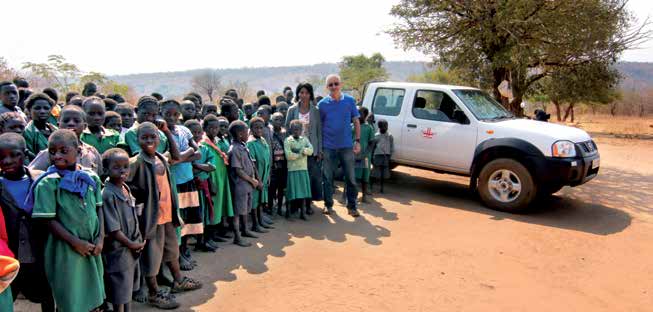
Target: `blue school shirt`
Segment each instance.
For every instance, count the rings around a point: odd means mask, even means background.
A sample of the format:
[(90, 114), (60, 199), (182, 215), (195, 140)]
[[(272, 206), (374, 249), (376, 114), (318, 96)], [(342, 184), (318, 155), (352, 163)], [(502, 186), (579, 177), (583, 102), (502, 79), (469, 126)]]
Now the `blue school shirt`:
[[(30, 180), (28, 176), (24, 175), (21, 179), (16, 181), (7, 179), (3, 177), (0, 177), (0, 180), (12, 196), (16, 203), (21, 209), (25, 210), (25, 205), (24, 205), (27, 194), (30, 187)], [(25, 211), (29, 213), (32, 211)]]
[(318, 103), (318, 107), (320, 114), (322, 126), (323, 148), (330, 149), (353, 148), (353, 141), (351, 127), (352, 118), (358, 118), (359, 115), (354, 98), (352, 96), (342, 93), (340, 100), (336, 100), (328, 96), (324, 98)]
[[(183, 184), (188, 182), (193, 179), (192, 162), (183, 162), (171, 166), (171, 170), (174, 177), (177, 185)], [(189, 148), (189, 141), (192, 140), (192, 134), (189, 129), (184, 126), (179, 125), (175, 125), (174, 131), (171, 131), (180, 153), (183, 152)]]

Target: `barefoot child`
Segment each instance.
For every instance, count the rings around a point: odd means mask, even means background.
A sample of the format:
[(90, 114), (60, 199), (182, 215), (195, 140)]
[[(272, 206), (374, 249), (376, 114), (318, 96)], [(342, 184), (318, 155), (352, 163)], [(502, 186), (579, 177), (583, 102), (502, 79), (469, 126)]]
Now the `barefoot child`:
[(250, 120), (251, 134), (248, 140), (247, 145), (251, 156), (255, 163), (256, 170), (261, 186), (260, 190), (253, 191), (252, 222), (252, 231), (259, 233), (264, 233), (268, 232), (264, 228), (271, 228), (262, 219), (262, 209), (268, 205), (268, 192), (271, 162), (271, 152), (268, 142), (263, 137), (264, 133), (265, 123), (261, 117), (255, 117)]
[[(130, 159), (130, 173), (127, 183), (136, 199), (136, 206), (141, 205), (139, 219), (139, 225), (142, 236), (146, 243), (140, 260), (148, 290), (148, 301), (150, 305), (163, 309), (173, 309), (180, 306), (171, 295), (159, 288), (156, 277), (162, 264), (168, 267), (174, 278), (172, 293), (197, 289), (202, 286), (198, 281), (182, 276), (179, 264), (179, 249), (175, 227), (181, 226), (178, 210), (176, 189), (173, 175), (169, 172), (167, 160), (157, 151), (160, 140), (159, 129), (153, 123), (145, 122), (139, 124), (136, 132), (141, 152), (137, 156)], [(167, 130), (166, 125), (161, 126)]]
[(248, 222), (247, 217), (252, 208), (252, 196), (255, 189), (261, 189), (261, 185), (257, 179), (255, 167), (246, 145), (249, 130), (246, 124), (242, 121), (236, 120), (230, 124), (229, 129), (232, 139), (232, 143), (228, 155), (230, 167), (230, 179), (233, 186), (232, 194), (235, 215), (233, 222), (234, 235), (234, 244), (246, 247), (252, 244), (241, 239), (241, 224), (242, 226), (242, 237), (259, 238), (247, 229)]
[(105, 259), (105, 272), (107, 301), (112, 304), (115, 312), (131, 312), (131, 304), (132, 292), (140, 288), (140, 274), (138, 258), (145, 245), (139, 229), (135, 200), (125, 182), (129, 174), (129, 156), (123, 149), (113, 148), (106, 151), (103, 155), (103, 166), (107, 172), (108, 176), (102, 195), (102, 208), (105, 230), (107, 236), (103, 253)]
[[(290, 136), (284, 141), (284, 148), (286, 156), (288, 169), (286, 199), (295, 205), (299, 206), (301, 219), (306, 220), (305, 212), (308, 205), (310, 205), (311, 197), (310, 179), (308, 174), (307, 165), (307, 156), (313, 155), (313, 149), (308, 139), (302, 136), (303, 126), (302, 121), (297, 119), (290, 122)], [(286, 218), (290, 217), (289, 212), (287, 209)]]
[(24, 166), (26, 147), (25, 142), (22, 136), (14, 133), (5, 133), (0, 136), (0, 204), (6, 223), (9, 247), (20, 263), (21, 267), (17, 277), (12, 284), (11, 290), (14, 301), (21, 292), (29, 301), (41, 304), (41, 311), (54, 311), (54, 303), (45, 273), (43, 254), (45, 241), (47, 233), (45, 227), (33, 221), (31, 215), (31, 211), (26, 210), (24, 205), (27, 193), (34, 181), (42, 172), (37, 170), (29, 170)]
[(393, 136), (388, 131), (388, 122), (382, 118), (378, 123), (379, 132), (375, 134), (374, 142), (375, 146), (373, 154), (373, 160), (375, 175), (376, 176), (380, 177), (381, 188), (380, 189), (382, 194), (384, 190), (383, 187), (385, 178), (389, 176), (389, 170), (390, 160), (394, 150), (394, 143)]
[(49, 282), (57, 309), (61, 311), (76, 311), (85, 312), (97, 309), (104, 302), (105, 294), (101, 253), (103, 246), (104, 235), (102, 214), (100, 210), (102, 206), (101, 183), (98, 176), (94, 172), (77, 165), (77, 157), (80, 152), (80, 143), (75, 132), (68, 129), (59, 129), (52, 133), (49, 139), (48, 150), (51, 165), (31, 186), (27, 196), (26, 209), (32, 209), (32, 218), (47, 221), (49, 232), (45, 246), (44, 258), (46, 275)]
[(56, 103), (48, 96), (42, 93), (34, 93), (26, 100), (25, 105), (31, 116), (31, 120), (27, 125), (23, 133), (27, 146), (28, 151), (34, 155), (38, 154), (42, 150), (47, 149), (49, 135), (58, 128), (48, 122), (52, 108)]
[[(359, 112), (360, 128), (360, 147), (361, 149), (359, 154), (355, 155), (355, 177), (360, 181), (362, 193), (361, 202), (368, 203), (367, 197), (368, 195), (368, 191), (367, 187), (370, 181), (370, 170), (371, 166), (370, 162), (371, 154), (371, 148), (373, 147), (374, 139), (374, 131), (371, 125), (366, 122), (370, 111), (365, 107), (358, 107)], [(355, 137), (355, 133), (352, 131), (352, 137)]]
[(120, 138), (119, 133), (112, 130), (104, 128), (105, 115), (106, 113), (104, 101), (97, 97), (89, 97), (84, 100), (82, 106), (86, 115), (87, 123), (87, 129), (85, 129), (81, 135), (81, 141), (94, 147), (100, 154), (104, 153), (108, 149), (116, 147)]
[(208, 160), (216, 169), (209, 174), (209, 182), (211, 189), (212, 199), (214, 211), (212, 219), (210, 218), (212, 224), (218, 227), (214, 233), (213, 237), (217, 240), (221, 240), (216, 235), (223, 232), (228, 228), (221, 226), (221, 221), (225, 224), (226, 219), (234, 217), (228, 171), (228, 155), (222, 150), (215, 143), (217, 136), (220, 130), (220, 118), (210, 115), (204, 118), (203, 125), (205, 134), (201, 141), (201, 145), (208, 154)]
[[(277, 214), (281, 216), (282, 212), (283, 199), (285, 194), (287, 179), (287, 165), (284, 148), (284, 142), (287, 136), (286, 130), (283, 126), (285, 119), (282, 113), (274, 113), (271, 117), (271, 123), (273, 127), (272, 141), (271, 141), (270, 146), (272, 153), (272, 163), (269, 190), (269, 205), (271, 210), (274, 201), (276, 198)], [(286, 200), (286, 209), (289, 209), (289, 204)]]
[[(194, 180), (199, 193), (200, 205), (203, 217), (204, 230), (203, 235), (197, 237), (197, 242), (195, 246), (195, 251), (214, 252), (218, 249), (217, 243), (213, 241), (212, 230), (214, 229), (210, 226), (217, 224), (214, 221), (214, 206), (211, 196), (211, 192), (209, 180), (210, 173), (214, 171), (215, 167), (211, 162), (209, 152), (205, 146), (200, 145), (204, 135), (204, 131), (201, 124), (196, 119), (190, 119), (184, 123), (184, 126), (190, 130), (193, 136), (193, 139), (199, 147), (200, 158), (196, 160), (192, 163)], [(194, 104), (189, 101), (193, 106), (194, 110)]]

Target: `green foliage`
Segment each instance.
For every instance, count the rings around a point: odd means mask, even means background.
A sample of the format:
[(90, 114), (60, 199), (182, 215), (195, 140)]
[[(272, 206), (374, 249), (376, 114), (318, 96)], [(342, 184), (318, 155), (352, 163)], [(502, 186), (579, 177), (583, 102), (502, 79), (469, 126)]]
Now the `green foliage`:
[(388, 79), (388, 74), (383, 66), (385, 59), (380, 53), (375, 53), (369, 58), (362, 54), (353, 56), (347, 56), (343, 57), (342, 61), (339, 65), (341, 78), (346, 88), (350, 88), (360, 94), (364, 88), (364, 84), (372, 80)]
[(99, 86), (107, 84), (110, 80), (104, 74), (96, 72), (89, 72), (89, 73), (82, 76), (79, 81), (79, 89), (81, 90), (85, 84), (90, 82), (95, 83), (99, 88)]
[[(626, 0), (558, 1), (536, 0), (472, 0), (468, 1), (448, 0), (425, 1), (421, 0), (403, 0), (392, 8), (391, 13), (401, 21), (388, 31), (398, 44), (407, 49), (414, 49), (434, 56), (436, 60), (449, 68), (458, 69), (470, 77), (476, 78), (479, 85), (491, 88), (496, 98), (501, 101), (516, 114), (521, 114), (520, 102), (535, 82), (562, 68), (571, 68), (591, 63), (611, 64), (627, 49), (641, 42), (650, 36), (650, 32), (642, 30), (648, 23), (633, 29), (634, 18), (625, 8)], [(514, 98), (508, 103), (507, 99), (502, 99), (496, 88), (504, 80), (509, 80)]]
[(74, 64), (66, 62), (65, 58), (60, 55), (49, 55), (47, 63), (37, 63), (27, 62), (23, 64), (22, 68), (30, 71), (35, 75), (42, 78), (54, 87), (64, 93), (68, 92), (73, 88), (81, 73), (78, 67)]
[(462, 85), (466, 84), (465, 78), (464, 80), (458, 71), (454, 70), (447, 70), (443, 65), (438, 65), (428, 71), (424, 72), (420, 74), (414, 74), (409, 76), (407, 80), (411, 82), (430, 83), (444, 84), (453, 85)]

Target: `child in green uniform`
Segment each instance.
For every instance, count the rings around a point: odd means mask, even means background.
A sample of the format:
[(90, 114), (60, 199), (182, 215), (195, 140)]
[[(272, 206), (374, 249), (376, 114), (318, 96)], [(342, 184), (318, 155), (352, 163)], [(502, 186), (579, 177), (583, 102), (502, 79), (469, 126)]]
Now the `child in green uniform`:
[(105, 117), (104, 127), (108, 129), (114, 130), (115, 132), (120, 134), (122, 130), (122, 120), (120, 114), (114, 111), (107, 111)]
[[(210, 155), (205, 146), (200, 144), (204, 135), (204, 131), (200, 122), (194, 119), (185, 121), (184, 126), (189, 129), (192, 134), (192, 139), (199, 147), (198, 151), (202, 157), (192, 162), (193, 179), (199, 194), (199, 199), (204, 229), (203, 235), (198, 235), (195, 250), (210, 252), (214, 252), (218, 249), (218, 245), (213, 239), (213, 232), (211, 226), (215, 225), (214, 218), (214, 208), (210, 190), (209, 175), (215, 168), (209, 159)], [(195, 109), (193, 102), (189, 101), (193, 108)]]
[(108, 234), (103, 252), (105, 260), (107, 295), (107, 301), (112, 304), (115, 312), (127, 312), (131, 310), (132, 291), (139, 289), (140, 283), (139, 256), (145, 245), (139, 229), (135, 200), (125, 182), (129, 174), (129, 157), (123, 149), (113, 148), (106, 151), (103, 155), (103, 164), (108, 176), (102, 195), (105, 232)]
[(138, 110), (137, 115), (137, 123), (134, 123), (132, 127), (124, 133), (123, 140), (118, 145), (129, 153), (130, 157), (137, 154), (141, 151), (136, 132), (139, 124), (147, 121), (153, 123), (159, 127), (159, 143), (157, 149), (158, 153), (170, 152), (170, 158), (173, 160), (179, 160), (179, 153), (175, 144), (169, 144), (173, 139), (173, 135), (164, 120), (156, 118), (159, 114), (159, 106), (158, 102), (154, 97), (148, 96), (143, 96), (138, 101), (137, 106)]
[[(308, 174), (307, 163), (307, 156), (313, 155), (313, 148), (308, 139), (302, 136), (303, 126), (302, 121), (297, 119), (290, 122), (290, 136), (284, 141), (284, 146), (287, 162), (288, 171), (286, 195), (286, 200), (290, 201), (293, 205), (295, 204), (300, 206), (300, 218), (306, 220), (305, 214), (307, 205), (310, 205), (311, 197), (310, 179)], [(287, 209), (285, 217), (289, 217), (289, 212)]]
[(27, 125), (23, 133), (27, 146), (27, 150), (34, 155), (38, 154), (42, 150), (47, 149), (49, 135), (58, 128), (48, 122), (52, 108), (55, 104), (53, 100), (43, 93), (34, 93), (26, 100), (25, 105), (31, 116), (31, 120)]
[(81, 141), (94, 147), (101, 155), (108, 149), (116, 147), (119, 141), (120, 137), (119, 133), (103, 127), (106, 113), (104, 100), (94, 96), (85, 99), (82, 105), (85, 113), (86, 113), (87, 127), (80, 136)]
[(248, 140), (247, 145), (251, 156), (255, 162), (258, 177), (261, 184), (261, 188), (254, 191), (252, 201), (253, 205), (252, 208), (252, 231), (262, 233), (268, 232), (264, 228), (272, 228), (263, 221), (262, 214), (263, 209), (268, 205), (268, 190), (270, 178), (271, 162), (271, 152), (269, 144), (264, 138), (265, 121), (259, 117), (255, 117), (250, 120), (251, 134)]
[(230, 146), (230, 141), (231, 141), (228, 129), (229, 127), (229, 122), (226, 117), (220, 116), (218, 119), (218, 123), (219, 131), (217, 136), (215, 140), (217, 141), (217, 145), (224, 154), (228, 153)]
[(50, 232), (47, 239), (44, 253), (45, 271), (52, 290), (55, 303), (60, 311), (87, 312), (96, 309), (103, 303), (105, 296), (102, 259), (100, 255), (103, 247), (104, 234), (102, 213), (100, 211), (102, 204), (101, 183), (99, 177), (93, 172), (87, 169), (83, 169), (76, 163), (80, 145), (76, 133), (67, 129), (60, 129), (51, 134), (48, 145), (51, 166), (31, 185), (26, 202), (26, 207), (33, 207), (32, 218), (46, 219)]
[[(362, 195), (361, 202), (368, 203), (367, 197), (370, 193), (367, 188), (370, 182), (371, 154), (374, 141), (374, 130), (372, 126), (366, 122), (370, 111), (365, 107), (358, 107), (359, 112), (360, 128), (360, 146), (361, 150), (360, 153), (355, 156), (355, 175), (361, 184)], [(355, 132), (353, 136), (355, 138)]]

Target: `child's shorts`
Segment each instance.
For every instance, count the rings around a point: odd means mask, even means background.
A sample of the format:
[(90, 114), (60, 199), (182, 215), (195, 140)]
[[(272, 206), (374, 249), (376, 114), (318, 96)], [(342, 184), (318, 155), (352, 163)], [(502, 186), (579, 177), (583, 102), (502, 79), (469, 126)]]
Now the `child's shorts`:
[(158, 275), (162, 262), (178, 261), (179, 255), (179, 246), (175, 226), (170, 222), (163, 224), (156, 225), (156, 232), (154, 237), (146, 241), (146, 244), (141, 258), (143, 262), (143, 273), (145, 277), (152, 277)]
[(234, 191), (234, 198), (232, 199), (234, 211), (234, 215), (247, 215), (251, 211), (252, 207), (252, 191), (243, 192), (238, 190)]

